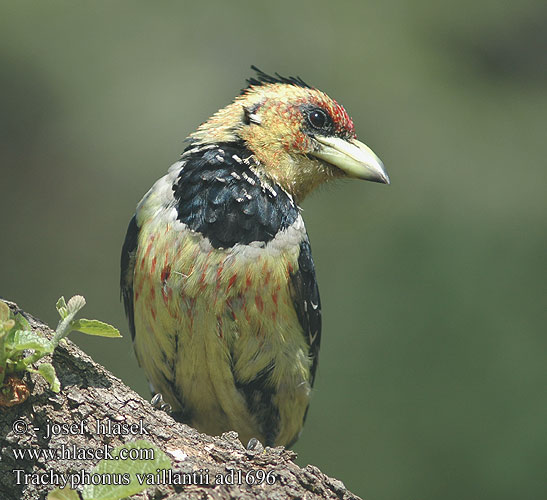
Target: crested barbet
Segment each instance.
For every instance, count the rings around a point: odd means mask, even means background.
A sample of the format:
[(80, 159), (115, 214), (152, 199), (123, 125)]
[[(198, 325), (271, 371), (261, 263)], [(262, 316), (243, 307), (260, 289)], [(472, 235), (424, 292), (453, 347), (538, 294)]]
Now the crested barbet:
[(269, 446), (290, 445), (298, 439), (306, 416), (317, 366), (321, 331), (321, 308), (310, 244), (299, 205), (309, 192), (326, 181), (348, 177), (390, 183), (380, 159), (364, 144), (356, 139), (353, 122), (343, 107), (326, 94), (295, 77), (270, 76), (252, 66), (257, 75), (247, 80), (248, 85), (230, 105), (220, 110), (188, 137), (189, 143), (178, 162), (143, 196), (129, 225), (121, 256), (121, 290), (138, 361), (145, 371), (154, 392), (170, 405), (175, 417), (201, 431), (214, 435), (234, 429), (244, 443), (254, 438)]

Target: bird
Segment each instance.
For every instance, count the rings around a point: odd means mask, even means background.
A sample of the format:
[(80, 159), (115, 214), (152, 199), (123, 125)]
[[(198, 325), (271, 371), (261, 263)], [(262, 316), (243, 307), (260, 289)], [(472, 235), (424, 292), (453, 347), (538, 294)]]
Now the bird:
[(321, 335), (321, 306), (313, 258), (300, 204), (318, 186), (339, 178), (354, 178), (389, 184), (389, 178), (381, 161), (371, 149), (356, 138), (353, 121), (343, 107), (325, 93), (296, 77), (272, 76), (252, 65), (253, 74), (239, 95), (190, 134), (182, 155), (140, 200), (128, 228), (121, 255), (121, 292), (138, 362), (145, 372), (152, 388), (171, 407), (174, 418), (212, 436), (235, 430), (243, 443), (256, 439), (266, 446), (292, 446), (300, 436), (308, 410), (317, 367)]

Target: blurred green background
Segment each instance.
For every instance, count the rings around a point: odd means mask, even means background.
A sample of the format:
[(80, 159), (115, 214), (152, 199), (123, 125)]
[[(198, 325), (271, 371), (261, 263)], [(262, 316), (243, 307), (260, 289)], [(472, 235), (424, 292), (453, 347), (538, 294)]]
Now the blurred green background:
[(55, 326), (55, 299), (81, 292), (89, 300), (84, 314), (119, 325), (126, 337), (119, 342), (73, 336), (90, 355), (148, 398), (147, 384), (135, 361), (118, 292), (119, 255), (127, 224), (139, 198), (182, 152), (184, 137), (240, 91), (253, 63), (268, 72), (297, 75), (338, 99), (352, 114), (359, 137), (381, 156), (393, 181), (391, 187), (348, 180), (321, 190), (303, 203), (322, 295), (324, 330), (316, 391), (304, 432), (296, 447), (300, 464), (313, 463), (367, 500), (418, 499), (547, 499), (546, 305), (547, 195), (547, 8), (542, 0), (431, 2), (315, 2), (104, 2), (2, 2), (0, 19), (1, 163), (0, 294)]

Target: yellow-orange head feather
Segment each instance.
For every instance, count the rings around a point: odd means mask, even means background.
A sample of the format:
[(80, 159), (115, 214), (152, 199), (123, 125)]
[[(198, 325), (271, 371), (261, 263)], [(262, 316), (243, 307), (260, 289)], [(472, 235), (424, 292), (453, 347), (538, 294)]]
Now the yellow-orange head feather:
[(250, 86), (230, 104), (216, 113), (190, 136), (191, 142), (199, 144), (243, 141), (260, 163), (262, 170), (257, 173), (280, 185), (299, 202), (317, 186), (330, 179), (347, 176), (389, 183), (388, 177), (381, 162), (368, 147), (356, 140), (353, 122), (344, 108), (322, 91), (310, 87), (298, 78), (271, 77), (257, 70), (259, 79), (249, 79)]

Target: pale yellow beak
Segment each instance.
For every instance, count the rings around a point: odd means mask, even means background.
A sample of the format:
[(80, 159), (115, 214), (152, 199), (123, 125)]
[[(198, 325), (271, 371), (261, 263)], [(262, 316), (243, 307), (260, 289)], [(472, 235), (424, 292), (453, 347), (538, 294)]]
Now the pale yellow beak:
[(317, 136), (316, 134), (315, 138), (321, 145), (320, 149), (311, 153), (313, 155), (337, 167), (346, 173), (350, 177), (388, 184), (390, 184), (390, 180), (382, 162), (370, 148), (363, 143), (355, 139), (346, 140), (335, 137)]

